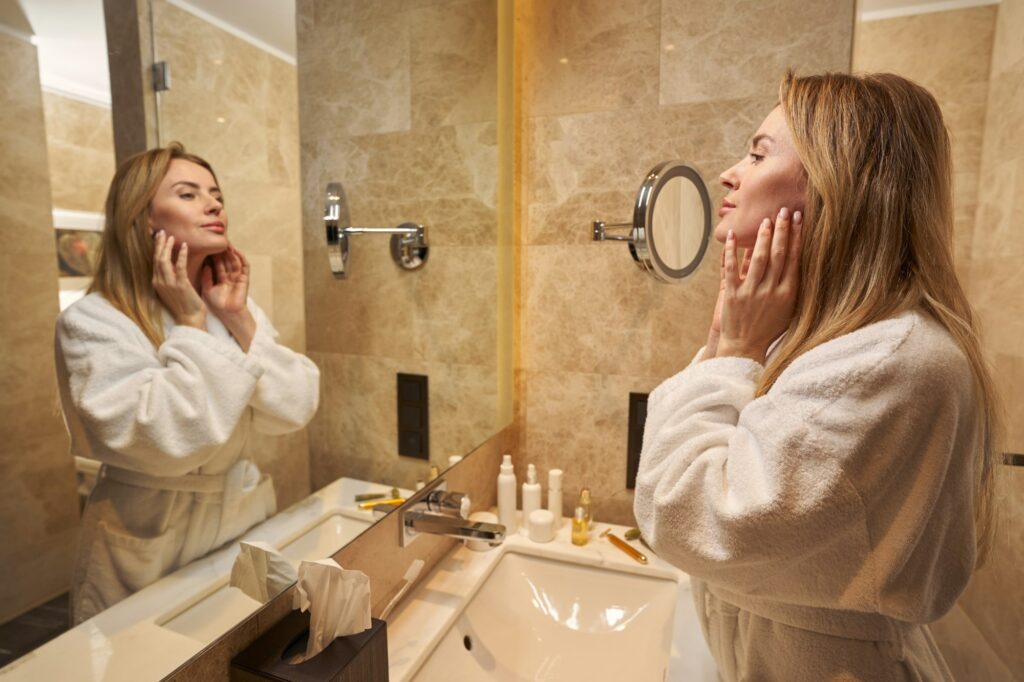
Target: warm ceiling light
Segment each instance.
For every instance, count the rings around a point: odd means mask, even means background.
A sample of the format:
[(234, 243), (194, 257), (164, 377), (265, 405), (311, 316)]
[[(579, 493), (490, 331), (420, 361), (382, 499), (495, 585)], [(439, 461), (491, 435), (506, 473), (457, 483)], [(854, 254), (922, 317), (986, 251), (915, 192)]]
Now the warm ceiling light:
[(559, 61), (563, 64), (567, 64), (569, 61), (570, 60), (566, 57), (562, 57)]
[(217, 117), (216, 121), (219, 123), (225, 123), (226, 121), (227, 120), (223, 117)]

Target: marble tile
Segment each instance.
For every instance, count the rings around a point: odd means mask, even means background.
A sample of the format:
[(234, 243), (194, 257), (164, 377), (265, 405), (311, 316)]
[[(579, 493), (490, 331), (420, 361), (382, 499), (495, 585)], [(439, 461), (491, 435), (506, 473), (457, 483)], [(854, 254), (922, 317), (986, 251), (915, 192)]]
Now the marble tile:
[(438, 126), (474, 122), (492, 122), (496, 121), (497, 87), (497, 3), (493, 1), (463, 0), (408, 10), (410, 26), (410, 69), (412, 126), (416, 128), (432, 128)]
[(760, 97), (769, 105), (777, 99), (778, 85), (787, 68), (795, 66), (802, 74), (849, 70), (854, 0), (829, 0), (825, 2), (805, 3), (799, 6), (746, 0), (724, 4), (711, 0), (664, 0), (661, 4), (660, 69), (660, 103), (664, 105), (719, 100), (726, 98)]
[(640, 182), (655, 165), (668, 159), (680, 159), (695, 167), (702, 174), (715, 206), (724, 194), (717, 177), (744, 153), (745, 145), (771, 108), (761, 99), (745, 99), (656, 108), (638, 112), (604, 112), (530, 119), (528, 129), (526, 171), (530, 179), (525, 191), (528, 213), (526, 240), (529, 244), (581, 244), (592, 241), (590, 222), (600, 219), (609, 222), (629, 221)]
[(991, 69), (993, 77), (1011, 71), (1021, 71), (1024, 67), (1024, 45), (1021, 40), (1021, 28), (1024, 24), (1024, 0), (1001, 0), (998, 6), (997, 26), (993, 45)]
[(1020, 602), (1018, 597), (1024, 589), (1020, 568), (1024, 560), (1024, 497), (1024, 471), (1019, 467), (998, 466), (996, 472), (998, 515), (997, 538), (988, 564), (975, 573), (960, 603), (976, 627), (1014, 673), (1024, 672), (1024, 653), (1019, 644), (1024, 633), (1024, 609), (1019, 608)]
[(5, 529), (0, 554), (0, 622), (4, 622), (64, 592), (70, 584), (70, 566), (75, 546), (78, 522), (78, 506), (73, 465), (68, 453), (68, 439), (58, 412), (52, 340), (58, 305), (56, 253), (51, 214), (51, 198), (43, 108), (35, 46), (0, 33), (0, 60), (6, 75), (0, 84), (0, 143), (5, 163), (0, 166), (0, 232), (6, 245), (0, 260), (0, 328), (0, 409), (8, 417), (0, 422), (0, 527)]
[(52, 198), (54, 207), (76, 210), (103, 212), (105, 199), (115, 169), (111, 112), (109, 108), (92, 105), (51, 93), (43, 93)]
[(397, 455), (396, 374), (401, 372), (428, 375), (430, 403), (430, 437), (431, 461), (444, 469), (450, 455), (465, 455), (503, 427), (498, 421), (496, 398), (496, 376), (493, 368), (471, 365), (401, 361), (383, 357), (310, 353), (322, 371), (321, 408), (310, 427), (311, 470), (314, 490), (343, 475), (411, 487), (426, 476), (430, 462)]
[(298, 45), (299, 90), (303, 93), (301, 126), (305, 131), (336, 129), (347, 135), (361, 135), (408, 130), (411, 124), (410, 45), (409, 14), (401, 11), (388, 11), (387, 3), (337, 3), (321, 2), (313, 6), (313, 21), (302, 24), (303, 30)]
[(422, 358), (428, 361), (489, 366), (494, 367), (497, 361), (496, 286), (497, 275), (496, 250), (492, 247), (439, 247), (432, 248), (427, 263), (416, 274), (413, 303), (415, 307), (414, 344)]
[(979, 7), (919, 14), (876, 21), (857, 23), (853, 62), (856, 71), (899, 73), (928, 87), (938, 84), (985, 82), (988, 78), (997, 9), (996, 4)]
[(659, 68), (658, 37), (660, 19), (658, 0), (639, 0), (626, 4), (609, 0), (577, 0), (571, 3), (536, 0), (521, 9), (525, 45), (523, 94), (529, 103), (531, 117), (576, 112), (647, 108), (657, 105)]
[(957, 606), (945, 616), (929, 626), (945, 660), (953, 674), (954, 679), (960, 680), (981, 679), (993, 682), (1014, 682), (1015, 677), (991, 647), (961, 607)]
[(545, 482), (548, 469), (559, 468), (564, 471), (563, 496), (567, 516), (582, 487), (589, 487), (593, 496), (597, 521), (632, 524), (632, 493), (625, 488), (629, 397), (630, 392), (649, 392), (661, 382), (661, 378), (637, 375), (624, 376), (556, 371), (528, 371), (526, 375), (526, 404), (528, 416), (521, 445), (524, 463), (534, 463)]
[[(717, 295), (717, 268), (706, 264), (687, 282), (674, 286), (657, 282), (638, 268), (622, 245), (592, 244), (583, 246), (535, 246), (527, 249), (527, 271), (525, 275), (524, 362), (528, 369), (547, 372), (562, 371), (624, 375), (662, 375), (666, 377), (682, 368), (705, 339)], [(712, 248), (706, 263), (718, 253)]]

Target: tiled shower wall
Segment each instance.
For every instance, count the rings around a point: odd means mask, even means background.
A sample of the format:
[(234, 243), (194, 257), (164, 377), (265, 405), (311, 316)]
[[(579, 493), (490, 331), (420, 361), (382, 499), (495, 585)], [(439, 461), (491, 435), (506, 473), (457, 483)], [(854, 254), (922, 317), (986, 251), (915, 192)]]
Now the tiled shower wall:
[(684, 367), (705, 340), (717, 293), (720, 246), (714, 241), (702, 265), (684, 284), (672, 286), (656, 282), (637, 268), (623, 244), (591, 242), (591, 221), (627, 222), (641, 180), (657, 162), (679, 158), (698, 168), (710, 188), (713, 206), (725, 195), (717, 176), (745, 153), (747, 142), (776, 102), (779, 83), (788, 66), (803, 74), (850, 68), (854, 0), (721, 3), (710, 0), (578, 0), (570, 3), (529, 0), (517, 3), (517, 47), (520, 51), (523, 145), (521, 194), (522, 214), (519, 263), (521, 360), (517, 379), (523, 462), (564, 469), (566, 510), (584, 485), (594, 493), (595, 514), (600, 520), (632, 524), (632, 491), (626, 488), (628, 393), (647, 392)]

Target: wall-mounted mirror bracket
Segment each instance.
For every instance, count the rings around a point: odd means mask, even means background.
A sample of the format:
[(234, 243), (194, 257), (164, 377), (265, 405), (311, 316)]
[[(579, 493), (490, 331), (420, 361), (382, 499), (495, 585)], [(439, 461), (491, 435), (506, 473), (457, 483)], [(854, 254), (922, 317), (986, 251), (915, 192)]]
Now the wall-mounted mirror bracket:
[[(592, 236), (594, 241), (624, 241), (628, 243), (631, 256), (640, 268), (662, 282), (677, 283), (694, 272), (705, 255), (711, 236), (711, 206), (707, 189), (697, 170), (679, 161), (666, 161), (654, 167), (643, 180), (634, 207), (632, 222), (610, 224), (603, 221), (592, 222)], [(628, 230), (628, 234), (613, 234), (609, 232)]]
[(396, 227), (363, 227), (351, 226), (347, 202), (341, 183), (332, 182), (327, 185), (324, 219), (329, 262), (332, 272), (337, 279), (346, 278), (348, 271), (348, 260), (351, 248), (350, 236), (356, 234), (391, 234), (390, 252), (397, 265), (406, 270), (416, 270), (424, 265), (428, 257), (427, 228), (420, 224), (409, 222), (403, 223)]

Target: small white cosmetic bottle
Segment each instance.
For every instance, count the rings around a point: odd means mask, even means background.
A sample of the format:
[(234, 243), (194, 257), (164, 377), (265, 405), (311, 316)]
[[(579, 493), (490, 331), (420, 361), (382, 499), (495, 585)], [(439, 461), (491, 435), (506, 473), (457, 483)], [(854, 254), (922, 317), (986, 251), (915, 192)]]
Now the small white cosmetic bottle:
[(522, 486), (522, 516), (524, 520), (528, 520), (532, 512), (541, 508), (541, 501), (542, 497), (541, 486), (537, 479), (536, 468), (534, 464), (528, 464), (527, 479)]
[(563, 514), (562, 485), (562, 478), (563, 472), (559, 469), (550, 469), (549, 474), (548, 503), (548, 510), (554, 515), (554, 529), (557, 531), (560, 527)]
[(517, 528), (516, 507), (516, 480), (510, 454), (504, 454), (497, 481), (498, 522), (506, 528), (506, 535), (515, 532)]

